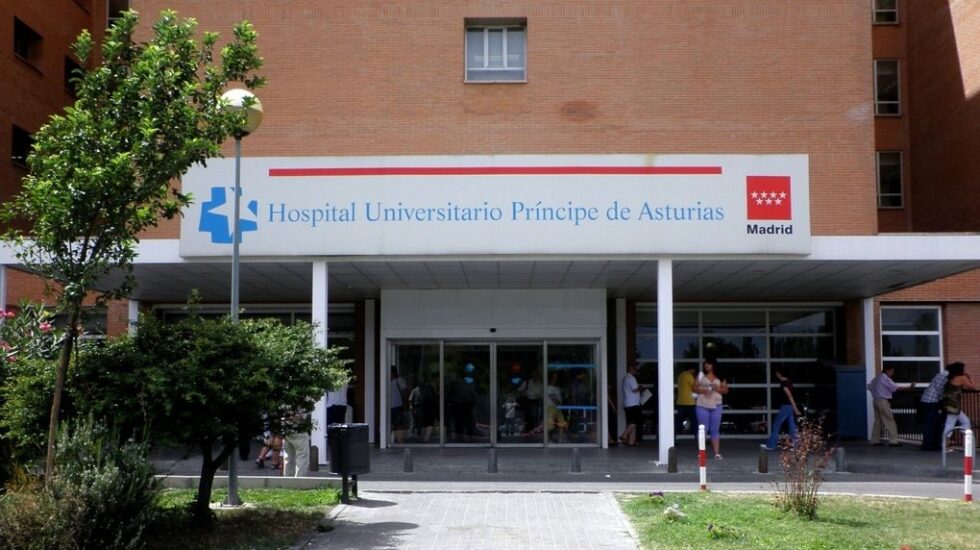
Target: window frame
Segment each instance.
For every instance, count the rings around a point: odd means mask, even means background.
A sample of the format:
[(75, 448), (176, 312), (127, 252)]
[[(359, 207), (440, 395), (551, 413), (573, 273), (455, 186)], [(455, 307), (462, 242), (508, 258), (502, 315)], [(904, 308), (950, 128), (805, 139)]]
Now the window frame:
[[(876, 176), (878, 203), (878, 209), (899, 209), (904, 208), (904, 153), (900, 150), (886, 150), (884, 151), (876, 151)], [(885, 193), (882, 184), (882, 164), (881, 159), (883, 154), (894, 154), (898, 155), (899, 184), (899, 193)], [(884, 204), (883, 197), (898, 197), (898, 204)]]
[(64, 69), (63, 74), (65, 91), (73, 98), (77, 98), (77, 86), (72, 84), (71, 79), (80, 77), (74, 74), (76, 70), (83, 70), (83, 66), (77, 62), (73, 56), (69, 55), (64, 55)]
[[(896, 25), (900, 24), (900, 0), (895, 0), (894, 8), (885, 8), (879, 7), (880, 0), (872, 0), (872, 21), (873, 25)], [(879, 20), (879, 14), (893, 14), (893, 20)]]
[[(876, 117), (898, 117), (902, 116), (902, 74), (901, 63), (899, 59), (891, 58), (884, 58), (882, 59), (874, 59), (873, 65), (874, 112)], [(896, 92), (896, 100), (881, 100), (879, 97), (879, 64), (887, 62), (895, 64)], [(894, 104), (897, 110), (893, 113), (887, 112), (882, 112), (882, 106)]]
[[(467, 19), (464, 25), (464, 83), (473, 84), (527, 83), (528, 49), (527, 45), (528, 27), (526, 19), (483, 20), (477, 19)], [(524, 45), (521, 58), (522, 62), (521, 67), (509, 67), (507, 50), (508, 44), (507, 33), (517, 28), (524, 33)], [(469, 35), (471, 31), (481, 29), (483, 36), (483, 50), (484, 68), (470, 67)], [(491, 30), (499, 30), (503, 32), (502, 41), (502, 54), (504, 67), (500, 68), (489, 68), (489, 42)], [(521, 70), (520, 78), (493, 78), (485, 80), (476, 80), (469, 77), (471, 71), (487, 74), (497, 73), (503, 75)]]
[(12, 52), (15, 58), (19, 59), (40, 72), (38, 65), (40, 60), (43, 40), (43, 36), (32, 27), (19, 18), (15, 16), (13, 24), (12, 47)]
[(10, 158), (13, 165), (26, 170), (28, 167), (27, 159), (30, 153), (34, 141), (33, 134), (16, 124), (11, 124), (11, 143)]
[(131, 9), (130, 0), (105, 0), (106, 4), (106, 29), (110, 28), (114, 23), (117, 20), (121, 17), (122, 12)]
[[(889, 305), (881, 304), (879, 314), (879, 336), (880, 364), (883, 368), (887, 364), (892, 364), (904, 362), (935, 362), (936, 368), (935, 374), (942, 370), (944, 363), (943, 312), (940, 305), (919, 305), (897, 304)], [(934, 336), (937, 340), (937, 356), (885, 356), (885, 340), (886, 336)], [(931, 310), (936, 312), (936, 330), (885, 330), (884, 315), (886, 310)], [(913, 382), (929, 384), (932, 374), (928, 380), (916, 380)]]

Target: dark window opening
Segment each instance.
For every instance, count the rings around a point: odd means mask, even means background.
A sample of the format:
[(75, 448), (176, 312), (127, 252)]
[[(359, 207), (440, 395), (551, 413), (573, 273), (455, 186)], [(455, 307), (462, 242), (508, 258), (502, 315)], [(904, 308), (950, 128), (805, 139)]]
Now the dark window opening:
[(80, 76), (79, 71), (83, 68), (72, 58), (67, 55), (64, 59), (64, 83), (66, 91), (73, 97), (76, 96), (78, 84), (77, 80)]
[(23, 167), (27, 167), (27, 158), (30, 152), (33, 141), (33, 136), (27, 131), (13, 124), (12, 131), (12, 135), (11, 158), (14, 164)]
[(15, 55), (28, 63), (34, 65), (40, 56), (42, 37), (30, 27), (17, 18), (14, 18), (14, 26), (13, 49)]

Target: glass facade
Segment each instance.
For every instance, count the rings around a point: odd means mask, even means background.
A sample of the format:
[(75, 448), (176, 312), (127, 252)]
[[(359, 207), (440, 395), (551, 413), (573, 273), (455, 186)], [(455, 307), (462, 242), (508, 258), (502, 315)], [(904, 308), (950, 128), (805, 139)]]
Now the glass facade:
[(941, 371), (942, 361), (940, 309), (936, 306), (881, 306), (881, 345), (882, 365), (895, 367), (895, 381), (928, 384), (936, 373)]
[(388, 371), (389, 444), (478, 445), (599, 445), (598, 351), (595, 342), (496, 342), (418, 341), (392, 343), (391, 348), (393, 364)]
[[(829, 375), (826, 365), (837, 357), (837, 328), (835, 308), (828, 307), (755, 308), (677, 306), (674, 313), (674, 380), (685, 367), (699, 367), (708, 348), (712, 346), (719, 360), (717, 374), (729, 382), (730, 392), (724, 399), (723, 433), (760, 436), (767, 434), (778, 403), (775, 393), (780, 386), (772, 373), (776, 367), (794, 382), (797, 398), (801, 405), (819, 412), (827, 393), (823, 387)], [(657, 378), (657, 318), (656, 305), (638, 305), (636, 313), (636, 360), (640, 374), (638, 378), (641, 385), (651, 387)], [(656, 405), (645, 407), (644, 432), (650, 434), (656, 431), (654, 417)], [(691, 434), (686, 426), (680, 436)]]

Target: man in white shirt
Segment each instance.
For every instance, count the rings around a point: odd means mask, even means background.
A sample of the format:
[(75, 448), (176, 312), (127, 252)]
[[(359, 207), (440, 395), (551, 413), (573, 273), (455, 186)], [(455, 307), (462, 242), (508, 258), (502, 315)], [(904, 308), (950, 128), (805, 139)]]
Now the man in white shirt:
[(902, 387), (893, 381), (894, 367), (886, 364), (882, 370), (867, 386), (872, 395), (874, 415), (874, 420), (871, 437), (871, 446), (881, 446), (882, 427), (889, 433), (890, 446), (901, 446), (898, 440), (898, 433), (891, 406), (891, 400), (895, 391), (910, 391), (914, 389), (915, 383), (908, 387)]
[(624, 397), (623, 405), (626, 418), (626, 427), (623, 433), (618, 437), (621, 443), (628, 446), (636, 446), (636, 433), (637, 427), (641, 420), (640, 391), (638, 383), (636, 379), (637, 369), (635, 365), (629, 367), (628, 372), (622, 382), (622, 389)]

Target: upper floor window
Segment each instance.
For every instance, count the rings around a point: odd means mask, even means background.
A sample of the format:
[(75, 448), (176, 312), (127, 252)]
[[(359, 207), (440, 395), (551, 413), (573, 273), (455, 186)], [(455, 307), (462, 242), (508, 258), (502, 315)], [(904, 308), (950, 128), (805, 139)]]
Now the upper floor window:
[(82, 67), (70, 56), (64, 56), (64, 83), (66, 91), (73, 97), (76, 97), (77, 85), (77, 80), (81, 76), (77, 73)]
[(42, 37), (28, 25), (24, 23), (19, 19), (14, 17), (13, 52), (18, 57), (32, 65), (36, 65), (40, 57)]
[(878, 206), (882, 208), (899, 208), (903, 206), (902, 180), (902, 153), (898, 151), (882, 151), (877, 153)]
[(12, 125), (11, 159), (14, 164), (23, 167), (27, 167), (27, 160), (33, 141), (32, 135), (26, 130), (16, 125)]
[(874, 60), (874, 83), (875, 105), (875, 114), (879, 116), (896, 116), (901, 114), (900, 99), (900, 80), (899, 61), (892, 59)]
[(106, 21), (107, 28), (112, 26), (116, 20), (120, 18), (122, 13), (123, 12), (129, 9), (129, 0), (106, 0), (107, 4), (107, 23)]
[(526, 23), (511, 21), (491, 24), (485, 23), (468, 23), (466, 27), (466, 82), (526, 82)]
[(899, 20), (898, 9), (898, 0), (873, 0), (873, 24), (897, 24)]

